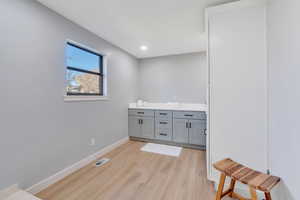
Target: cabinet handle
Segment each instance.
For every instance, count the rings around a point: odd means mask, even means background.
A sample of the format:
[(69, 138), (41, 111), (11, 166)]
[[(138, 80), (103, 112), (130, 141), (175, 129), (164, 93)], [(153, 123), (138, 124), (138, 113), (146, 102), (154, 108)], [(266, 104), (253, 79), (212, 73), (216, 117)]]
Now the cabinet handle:
[(160, 113), (160, 115), (167, 115), (167, 113)]
[(160, 122), (160, 124), (168, 124), (168, 122)]
[(204, 129), (204, 135), (207, 136), (207, 129)]
[(164, 133), (160, 133), (161, 136), (166, 136), (168, 135)]
[(192, 117), (194, 116), (190, 114), (186, 114), (184, 116), (188, 117)]
[(144, 112), (136, 112), (139, 114), (144, 114)]
[(138, 120), (138, 124), (141, 124), (141, 120), (139, 118)]
[(192, 128), (192, 123), (190, 122), (189, 124), (189, 128)]
[(190, 128), (188, 126), (188, 122), (186, 122), (186, 128)]
[(141, 124), (143, 124), (143, 119), (141, 119)]

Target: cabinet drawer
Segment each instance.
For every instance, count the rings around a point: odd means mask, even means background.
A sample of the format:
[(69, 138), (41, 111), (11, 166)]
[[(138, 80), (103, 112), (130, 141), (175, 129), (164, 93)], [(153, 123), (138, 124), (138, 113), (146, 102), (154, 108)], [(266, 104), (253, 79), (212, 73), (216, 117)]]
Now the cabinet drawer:
[(199, 119), (204, 120), (206, 119), (206, 115), (205, 112), (188, 112), (182, 111), (184, 112), (173, 112), (173, 118), (186, 119)]
[(129, 115), (138, 116), (145, 116), (154, 117), (154, 112), (153, 110), (149, 110), (135, 109), (129, 109)]
[(170, 118), (171, 120), (172, 116), (172, 112), (170, 111), (155, 111), (155, 117), (158, 118)]
[(160, 140), (164, 140), (171, 141), (172, 137), (172, 131), (168, 129), (157, 129), (156, 131), (155, 138)]
[(156, 129), (172, 129), (172, 120), (156, 119)]
[(172, 137), (172, 119), (156, 118), (155, 133), (156, 140), (157, 139), (162, 140), (166, 140), (171, 141)]

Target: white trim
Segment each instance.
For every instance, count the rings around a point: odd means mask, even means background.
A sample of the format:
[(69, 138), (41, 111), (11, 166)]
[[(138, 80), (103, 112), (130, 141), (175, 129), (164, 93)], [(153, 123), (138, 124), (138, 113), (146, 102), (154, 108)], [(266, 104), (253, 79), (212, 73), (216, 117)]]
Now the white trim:
[(66, 39), (66, 43), (70, 42), (68, 43), (70, 43), (78, 46), (93, 52), (99, 54), (104, 57), (105, 56), (106, 56), (108, 55), (96, 49), (94, 49), (90, 47), (87, 45), (85, 45), (81, 43), (79, 43), (75, 41), (70, 39)]
[[(91, 48), (88, 46), (74, 41), (70, 39), (66, 39), (65, 44), (70, 43), (78, 46), (93, 52), (101, 55), (103, 60), (103, 84), (103, 96), (67, 96), (66, 93), (67, 93), (66, 88), (67, 84), (67, 80), (65, 78), (64, 84), (64, 101), (94, 101), (109, 100), (108, 95), (108, 81), (107, 77), (108, 73), (107, 67), (108, 59), (108, 54), (106, 54), (95, 49)], [(65, 76), (66, 78), (67, 72), (67, 60), (66, 58), (67, 52), (65, 47), (65, 58), (64, 56), (65, 62)]]
[(32, 186), (25, 190), (28, 192), (33, 193), (31, 194), (36, 194), (44, 189), (57, 182), (74, 172), (82, 168), (90, 163), (95, 160), (116, 148), (124, 144), (129, 141), (129, 137), (126, 137), (110, 145), (105, 147), (99, 151), (91, 155), (72, 165), (66, 168), (47, 178)]
[(18, 191), (11, 195), (7, 198), (4, 200), (42, 200), (29, 193), (25, 191), (21, 190)]
[(15, 184), (11, 186), (0, 191), (0, 199), (4, 199), (10, 196), (18, 191), (19, 191), (18, 184)]
[(267, 172), (271, 173), (272, 169), (271, 162), (271, 153), (270, 149), (271, 143), (271, 131), (270, 133), (271, 127), (271, 116), (270, 118), (271, 112), (270, 114), (271, 106), (271, 102), (270, 100), (271, 92), (269, 83), (271, 82), (270, 75), (269, 57), (268, 53), (269, 53), (268, 45), (269, 41), (268, 34), (268, 23), (267, 14), (268, 10), (266, 5), (265, 10), (265, 25), (266, 23), (265, 32), (265, 49), (267, 57), (266, 62), (266, 70), (267, 70), (266, 74), (267, 74), (266, 84), (267, 96), (266, 94), (267, 102), (267, 142), (266, 147), (267, 145), (267, 170), (270, 170)]
[(210, 129), (211, 131), (210, 124), (210, 102), (211, 86), (210, 67), (210, 60), (209, 41), (209, 15), (207, 10), (205, 10), (205, 22), (206, 46), (206, 55), (207, 75), (207, 95), (206, 99), (207, 103), (207, 113), (206, 111), (207, 117), (207, 128), (206, 147), (206, 155), (207, 175), (207, 179), (211, 181), (213, 181), (212, 175), (211, 172), (212, 172), (211, 168), (212, 164), (211, 159), (211, 154)]
[(235, 10), (239, 8), (242, 8), (254, 6), (266, 5), (267, 4), (267, 0), (239, 0), (241, 1), (237, 1), (229, 3), (219, 5), (211, 7), (206, 8), (206, 12), (207, 16), (210, 16), (218, 13), (227, 12), (233, 10)]
[(108, 70), (107, 68), (108, 64), (108, 57), (109, 56), (105, 55), (103, 57), (103, 93), (106, 98), (108, 95)]
[(65, 102), (80, 101), (108, 101), (110, 100), (109, 97), (105, 96), (75, 96), (71, 95), (73, 96), (64, 95), (64, 100)]

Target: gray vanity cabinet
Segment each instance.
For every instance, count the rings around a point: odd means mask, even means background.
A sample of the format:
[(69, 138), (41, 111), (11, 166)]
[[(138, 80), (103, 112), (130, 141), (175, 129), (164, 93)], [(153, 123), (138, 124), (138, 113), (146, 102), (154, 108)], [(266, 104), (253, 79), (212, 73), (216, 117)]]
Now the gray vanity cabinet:
[(189, 141), (189, 129), (188, 125), (189, 121), (185, 119), (173, 119), (173, 141), (179, 143), (188, 143)]
[(190, 144), (199, 145), (205, 146), (206, 144), (206, 121), (204, 120), (190, 120), (189, 123), (189, 142)]
[(148, 139), (152, 139), (169, 142), (172, 142), (176, 144), (180, 144), (195, 145), (203, 147), (202, 148), (206, 146), (206, 116), (205, 112), (201, 112), (177, 111), (157, 110), (139, 109), (129, 109), (129, 136), (139, 138)]
[(154, 111), (145, 110), (129, 110), (129, 136), (142, 138), (153, 139), (154, 137), (154, 128), (155, 124), (154, 119)]
[(187, 112), (184, 111), (180, 112), (173, 112), (173, 141), (179, 143), (189, 143), (187, 144), (206, 146), (206, 116), (205, 112)]

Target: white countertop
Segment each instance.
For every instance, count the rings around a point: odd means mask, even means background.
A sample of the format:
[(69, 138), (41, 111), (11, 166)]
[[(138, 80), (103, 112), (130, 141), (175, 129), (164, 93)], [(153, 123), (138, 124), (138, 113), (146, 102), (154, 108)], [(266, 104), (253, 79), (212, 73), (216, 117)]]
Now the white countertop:
[(158, 110), (162, 110), (181, 111), (203, 111), (207, 112), (208, 109), (206, 104), (195, 104), (177, 103), (144, 103), (144, 105), (142, 106), (138, 106), (137, 103), (130, 103), (129, 105), (129, 109), (141, 109)]

